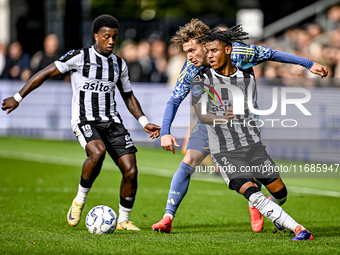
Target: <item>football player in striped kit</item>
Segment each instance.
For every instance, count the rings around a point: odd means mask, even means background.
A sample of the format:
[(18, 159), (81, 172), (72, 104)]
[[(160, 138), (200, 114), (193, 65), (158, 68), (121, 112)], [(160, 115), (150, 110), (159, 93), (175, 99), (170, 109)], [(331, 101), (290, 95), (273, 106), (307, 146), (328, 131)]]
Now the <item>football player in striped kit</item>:
[(117, 87), (129, 111), (139, 122), (152, 139), (158, 137), (160, 132), (160, 127), (150, 123), (144, 114), (140, 105), (133, 93), (129, 78), (127, 65), (124, 60), (112, 53), (118, 34), (119, 24), (116, 18), (109, 15), (101, 15), (92, 22), (92, 30), (95, 41), (94, 45), (78, 50), (72, 50), (50, 65), (33, 76), (17, 94), (4, 100), (1, 108), (9, 113), (17, 108), (22, 99), (39, 86), (47, 79), (69, 71), (71, 75), (71, 81), (73, 94), (72, 101), (72, 118), (71, 122), (73, 130), (78, 140), (88, 156), (82, 167), (81, 179), (78, 188), (78, 192), (67, 214), (67, 223), (74, 227), (78, 225), (89, 192), (95, 179), (99, 174), (107, 151), (122, 173), (122, 179), (120, 189), (119, 215), (117, 229), (130, 230), (140, 230), (130, 219), (130, 213), (134, 204), (137, 187), (137, 170), (135, 154), (137, 150), (116, 109), (115, 92)]
[[(201, 123), (206, 124), (208, 132), (210, 152), (217, 166), (221, 169), (221, 173), (230, 189), (234, 190), (251, 202), (262, 215), (268, 218), (281, 228), (285, 227), (295, 232), (296, 236), (291, 240), (296, 241), (310, 240), (314, 239), (310, 232), (297, 222), (280, 207), (287, 199), (287, 190), (274, 163), (260, 139), (260, 129), (256, 126), (257, 119), (251, 111), (248, 104), (252, 103), (256, 109), (256, 83), (253, 75), (245, 72), (233, 65), (231, 60), (232, 44), (237, 37), (237, 32), (241, 30), (240, 24), (232, 29), (225, 31), (215, 29), (207, 33), (198, 40), (204, 43), (208, 59), (211, 67), (204, 68), (193, 78), (192, 103)], [(265, 185), (271, 195), (271, 199), (267, 198), (257, 186), (255, 178)], [(244, 114), (234, 116), (232, 107), (236, 107), (238, 102), (242, 103)]]
[[(187, 60), (183, 66), (174, 90), (167, 104), (163, 118), (161, 132), (161, 146), (166, 150), (175, 153), (175, 147), (179, 147), (176, 140), (172, 135), (170, 131), (173, 120), (181, 103), (189, 93), (191, 88), (191, 82), (194, 76), (205, 66), (209, 65), (204, 48), (195, 38), (201, 36), (210, 31), (209, 27), (201, 21), (197, 19), (193, 19), (179, 29), (171, 41), (174, 46), (183, 46), (183, 49), (187, 55)], [(172, 222), (179, 206), (185, 196), (189, 186), (191, 176), (195, 169), (210, 153), (203, 149), (208, 146), (208, 135), (205, 125), (197, 121), (196, 125), (192, 128), (186, 150), (185, 154), (177, 170), (172, 178), (164, 216), (160, 221), (152, 225), (152, 229), (156, 231), (170, 233), (172, 226)], [(271, 49), (264, 46), (252, 45), (246, 45), (241, 42), (234, 42), (231, 55), (232, 61), (234, 65), (252, 73), (252, 67), (266, 61), (275, 61), (285, 63), (290, 63), (303, 66), (313, 73), (325, 77), (329, 73), (326, 67), (307, 59), (283, 52)], [(251, 218), (251, 226), (253, 231), (257, 232), (261, 231), (263, 224), (263, 217), (253, 205), (249, 202), (249, 210)]]

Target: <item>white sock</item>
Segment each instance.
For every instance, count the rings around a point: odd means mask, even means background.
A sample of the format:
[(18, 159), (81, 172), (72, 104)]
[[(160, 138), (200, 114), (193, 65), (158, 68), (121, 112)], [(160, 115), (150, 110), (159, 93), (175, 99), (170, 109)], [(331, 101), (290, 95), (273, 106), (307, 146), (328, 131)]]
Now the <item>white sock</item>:
[(270, 197), (271, 201), (278, 205), (279, 205), (279, 204), (276, 198), (275, 197), (274, 198), (272, 194)]
[(168, 216), (171, 218), (172, 221), (174, 217), (174, 215), (167, 213), (165, 213), (163, 217), (164, 219), (167, 215)]
[(127, 208), (123, 207), (120, 203), (119, 205), (119, 212), (118, 223), (129, 220), (129, 216), (132, 209), (133, 208)]
[[(272, 201), (277, 204), (280, 205), (277, 200), (278, 199), (274, 198), (271, 194), (270, 198), (271, 196), (271, 201)], [(249, 207), (256, 207), (251, 203), (253, 202), (248, 201)]]
[(295, 228), (300, 225), (304, 230), (304, 227), (299, 224), (290, 216), (278, 205), (265, 197), (263, 193), (260, 191), (257, 192), (252, 194), (249, 198), (249, 199), (262, 215), (279, 224), (295, 232)]
[(91, 188), (86, 188), (82, 187), (79, 183), (78, 187), (78, 191), (77, 195), (75, 199), (78, 202), (85, 203), (87, 199), (87, 196)]

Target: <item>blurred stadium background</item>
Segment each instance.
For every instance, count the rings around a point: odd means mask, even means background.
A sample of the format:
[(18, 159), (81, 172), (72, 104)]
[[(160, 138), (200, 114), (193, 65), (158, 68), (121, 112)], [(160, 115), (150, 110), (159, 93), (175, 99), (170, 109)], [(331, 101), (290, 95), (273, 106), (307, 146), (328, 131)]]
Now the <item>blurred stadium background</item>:
[[(327, 66), (329, 70), (329, 78), (321, 79), (302, 67), (271, 62), (256, 66), (255, 73), (259, 88), (259, 105), (265, 109), (270, 108), (272, 88), (276, 87), (293, 86), (304, 87), (311, 91), (313, 97), (306, 107), (313, 113), (311, 117), (302, 116), (294, 107), (284, 119), (295, 119), (300, 125), (290, 129), (282, 126), (281, 121), (280, 107), (269, 119), (279, 119), (274, 127), (267, 125), (263, 126), (263, 138), (271, 154), (275, 159), (337, 163), (340, 150), (340, 114), (337, 94), (340, 88), (340, 0), (302, 0), (298, 1), (288, 0), (279, 2), (264, 0), (223, 0), (197, 1), (193, 4), (191, 0), (127, 0), (121, 1), (99, 0), (0, 0), (0, 99), (11, 96), (20, 89), (26, 80), (38, 70), (71, 49), (77, 49), (93, 43), (91, 24), (94, 17), (106, 13), (118, 18), (121, 26), (118, 43), (114, 51), (126, 60), (129, 66), (135, 93), (149, 119), (154, 123), (161, 124), (163, 112), (173, 89), (181, 67), (186, 58), (180, 50), (170, 46), (170, 40), (178, 28), (194, 18), (199, 18), (211, 27), (220, 26), (229, 27), (239, 23), (243, 24), (244, 30), (251, 34), (248, 42), (295, 54)], [(70, 117), (71, 89), (68, 76), (64, 76), (57, 80), (50, 81), (26, 98), (15, 112), (8, 116), (4, 112), (0, 112), (0, 136), (18, 136), (48, 139), (75, 139), (70, 126)], [(139, 125), (126, 110), (121, 98), (117, 96), (120, 112), (135, 142), (159, 147), (159, 140), (149, 141), (148, 136), (140, 129)], [(190, 101), (186, 99), (179, 110), (173, 125), (172, 134), (182, 142), (190, 125)]]

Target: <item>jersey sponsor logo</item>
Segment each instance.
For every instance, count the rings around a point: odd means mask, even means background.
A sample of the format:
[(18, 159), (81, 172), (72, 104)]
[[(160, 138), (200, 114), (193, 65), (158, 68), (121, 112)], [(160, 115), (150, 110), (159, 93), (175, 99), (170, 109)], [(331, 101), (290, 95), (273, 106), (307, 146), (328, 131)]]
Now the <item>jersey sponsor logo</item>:
[(198, 75), (193, 78), (193, 82), (201, 82), (202, 80), (200, 76)]
[(91, 66), (101, 67), (101, 65), (97, 63), (91, 63), (89, 62), (84, 65)]
[(60, 56), (59, 60), (63, 60), (66, 56), (71, 55), (73, 54), (75, 50), (71, 50), (65, 54), (61, 57)]
[(273, 164), (271, 160), (267, 159), (267, 160), (263, 162), (265, 163), (263, 163), (265, 167), (269, 167), (273, 166)]
[(200, 124), (197, 123), (193, 128), (192, 127), (191, 133), (194, 133), (198, 131), (199, 129)]
[(125, 149), (126, 149), (133, 146), (134, 145), (132, 140), (130, 136), (129, 135), (125, 135), (125, 139), (126, 143)]
[(90, 137), (93, 135), (93, 132), (90, 125), (88, 124), (81, 126), (82, 129), (85, 137), (89, 138)]
[(203, 85), (207, 87), (213, 92), (213, 94), (209, 93), (211, 92), (205, 89), (202, 90), (204, 91), (211, 97), (217, 107), (217, 103), (214, 96), (212, 95), (215, 94), (219, 101), (220, 105), (223, 105), (222, 101), (219, 95), (216, 90), (212, 87), (206, 84)]
[(117, 63), (113, 63), (113, 68), (115, 73), (118, 74), (119, 72), (119, 65)]
[(222, 103), (224, 104), (220, 105), (211, 106), (211, 110), (214, 112), (225, 112), (233, 105), (229, 102), (224, 102)]
[[(217, 108), (215, 109), (223, 109), (224, 105), (221, 99), (221, 97), (216, 90), (216, 88), (226, 88), (231, 91), (234, 97), (233, 100), (233, 113), (235, 114), (239, 114), (244, 115), (244, 94), (240, 88), (236, 86), (229, 84), (214, 84), (214, 87), (213, 87), (209, 85), (205, 84), (203, 85), (209, 89), (209, 90), (202, 88), (201, 89), (208, 94), (211, 99), (214, 103)], [(206, 115), (206, 109), (204, 108), (205, 104), (201, 104), (202, 107), (201, 112)], [(219, 104), (222, 107), (219, 107), (215, 98), (215, 96), (218, 100)], [(250, 87), (249, 85), (248, 90), (251, 89), (251, 85)]]
[(201, 95), (202, 91), (200, 85), (195, 85), (192, 90), (192, 94), (196, 97), (199, 97), (197, 96)]
[(85, 82), (85, 85), (83, 87), (84, 90), (89, 90), (102, 92), (106, 92), (110, 90), (110, 86), (109, 85), (105, 85), (102, 83), (98, 81), (93, 81), (95, 82)]

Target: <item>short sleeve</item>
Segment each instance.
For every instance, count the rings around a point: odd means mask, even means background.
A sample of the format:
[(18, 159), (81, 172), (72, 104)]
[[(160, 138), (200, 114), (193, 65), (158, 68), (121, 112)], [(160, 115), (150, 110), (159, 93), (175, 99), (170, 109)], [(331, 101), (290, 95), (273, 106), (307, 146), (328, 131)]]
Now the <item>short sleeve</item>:
[(81, 60), (82, 59), (81, 57), (82, 55), (81, 50), (71, 50), (65, 54), (57, 60), (54, 63), (58, 69), (61, 73), (65, 73), (72, 70), (77, 70), (80, 65), (78, 64)]
[(120, 78), (123, 91), (125, 92), (129, 92), (133, 90), (132, 89), (131, 82), (130, 83), (128, 68), (126, 63), (123, 58), (122, 61), (122, 63), (121, 78)]

